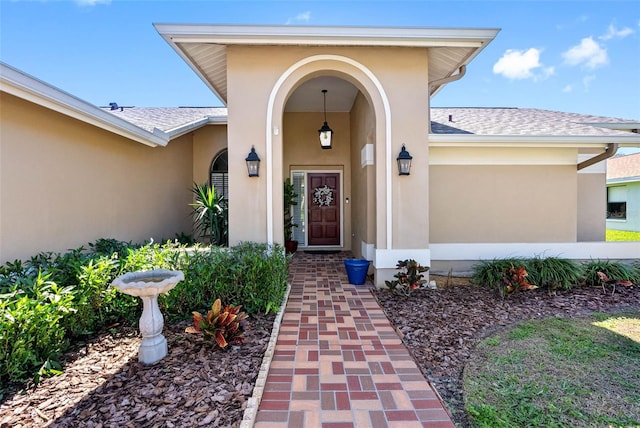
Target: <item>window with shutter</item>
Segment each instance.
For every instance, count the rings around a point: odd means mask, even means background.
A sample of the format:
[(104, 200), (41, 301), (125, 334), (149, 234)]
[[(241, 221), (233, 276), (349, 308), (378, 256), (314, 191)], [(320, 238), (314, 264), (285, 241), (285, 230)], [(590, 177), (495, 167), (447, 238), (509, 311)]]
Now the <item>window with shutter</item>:
[(226, 148), (218, 154), (211, 163), (210, 170), (210, 183), (214, 188), (216, 192), (216, 195), (222, 195), (225, 200), (228, 200), (228, 156)]

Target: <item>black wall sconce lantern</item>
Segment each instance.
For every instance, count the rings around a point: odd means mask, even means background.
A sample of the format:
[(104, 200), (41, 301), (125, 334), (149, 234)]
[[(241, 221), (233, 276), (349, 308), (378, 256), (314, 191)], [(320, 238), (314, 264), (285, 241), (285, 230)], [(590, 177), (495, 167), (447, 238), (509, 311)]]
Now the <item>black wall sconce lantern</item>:
[(326, 117), (326, 96), (327, 90), (323, 89), (322, 91), (324, 99), (324, 109), (323, 107), (324, 115), (324, 123), (320, 129), (318, 129), (320, 142), (322, 149), (332, 149), (331, 143), (333, 131), (328, 125)]
[(251, 150), (246, 159), (245, 159), (248, 171), (248, 177), (259, 177), (259, 167), (260, 159), (257, 154), (254, 147), (252, 146)]
[(399, 175), (410, 175), (410, 172), (412, 157), (406, 149), (404, 143), (400, 152), (397, 158), (398, 167)]

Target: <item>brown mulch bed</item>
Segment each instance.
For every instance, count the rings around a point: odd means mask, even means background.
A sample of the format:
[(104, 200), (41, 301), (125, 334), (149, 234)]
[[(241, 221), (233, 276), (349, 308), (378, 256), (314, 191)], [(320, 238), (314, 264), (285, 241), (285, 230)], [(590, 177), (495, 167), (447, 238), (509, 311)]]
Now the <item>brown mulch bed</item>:
[(595, 287), (578, 288), (567, 293), (559, 292), (555, 295), (549, 295), (547, 291), (534, 290), (509, 296), (503, 301), (487, 288), (471, 285), (467, 278), (453, 278), (447, 282), (447, 278), (430, 275), (438, 284), (437, 290), (418, 290), (408, 298), (382, 289), (375, 292), (387, 315), (402, 335), (405, 343), (411, 350), (420, 367), (450, 408), (457, 427), (468, 427), (469, 423), (464, 412), (462, 381), (463, 368), (478, 342), (499, 329), (522, 320), (552, 317), (572, 317), (597, 312), (612, 312), (631, 309), (640, 309), (640, 287), (617, 287), (615, 293)]
[[(121, 328), (113, 333), (103, 333), (75, 351), (66, 355), (65, 374), (45, 380), (25, 393), (6, 396), (0, 406), (0, 427), (127, 427), (238, 426), (253, 388), (269, 340), (274, 317), (251, 318), (246, 334), (247, 340), (242, 346), (221, 351), (200, 337), (184, 333), (187, 322), (164, 327), (169, 346), (169, 355), (159, 363), (147, 367), (137, 362), (138, 332), (132, 328)], [(595, 311), (608, 312), (629, 309), (640, 309), (640, 288), (618, 288), (614, 294), (599, 288), (579, 288), (568, 294), (549, 295), (544, 291), (536, 290), (511, 296), (503, 301), (487, 289), (472, 285), (465, 278), (453, 278), (445, 287), (446, 278), (430, 276), (440, 284), (438, 290), (418, 290), (409, 298), (394, 295), (386, 290), (378, 290), (375, 294), (398, 329), (424, 372), (448, 404), (459, 427), (467, 427), (468, 423), (463, 410), (462, 373), (464, 365), (480, 340), (498, 329), (522, 320), (555, 316), (567, 317), (587, 314)]]
[(238, 426), (241, 422), (248, 398), (250, 397), (268, 345), (275, 316), (271, 316), (247, 319), (245, 344), (221, 350), (199, 335), (185, 333), (186, 322), (165, 326), (164, 334), (168, 342), (169, 355), (156, 364), (147, 366), (136, 361), (139, 343), (138, 330), (133, 328), (120, 328), (113, 332), (105, 332), (78, 349), (65, 355), (64, 374), (46, 379), (35, 388), (6, 397), (0, 405), (0, 427), (130, 427), (183, 427), (214, 426), (225, 427)]

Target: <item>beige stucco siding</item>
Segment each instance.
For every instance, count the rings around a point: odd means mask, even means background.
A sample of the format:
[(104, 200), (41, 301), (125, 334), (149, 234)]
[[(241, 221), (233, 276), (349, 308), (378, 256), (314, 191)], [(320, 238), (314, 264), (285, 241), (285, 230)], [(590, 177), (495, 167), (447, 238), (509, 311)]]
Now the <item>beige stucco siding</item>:
[(199, 129), (193, 133), (193, 181), (200, 184), (209, 182), (209, 175), (211, 164), (215, 157), (223, 150), (227, 148), (227, 125), (209, 125)]
[(606, 174), (602, 173), (577, 174), (578, 198), (577, 221), (578, 222), (577, 235), (577, 240), (581, 242), (598, 241), (604, 241), (606, 232)]
[(371, 244), (375, 243), (376, 218), (375, 201), (375, 171), (374, 164), (362, 166), (362, 152), (366, 145), (375, 143), (375, 117), (371, 108), (363, 95), (359, 93), (356, 98), (351, 113), (351, 142), (352, 196), (351, 200), (352, 222), (352, 251), (356, 257), (363, 257), (362, 250), (362, 243)]
[(516, 242), (575, 242), (577, 226), (577, 176), (575, 166), (527, 166), (431, 165), (430, 170), (430, 193), (429, 204), (431, 217), (430, 230), (431, 241), (435, 243), (469, 243)]
[[(277, 75), (268, 59), (263, 65), (257, 55), (243, 55), (236, 46), (228, 46), (227, 51), (228, 125), (229, 192), (232, 196), (229, 201), (229, 240), (231, 245), (244, 241), (267, 242), (267, 224), (266, 220), (267, 204), (267, 163), (270, 155), (266, 151), (265, 129), (269, 89), (267, 83), (274, 85)], [(261, 161), (259, 177), (248, 177), (245, 160), (253, 145)], [(274, 167), (281, 169), (282, 159), (273, 157)], [(281, 226), (277, 236), (283, 234)]]
[(152, 148), (115, 135), (4, 93), (1, 97), (0, 120), (2, 124), (0, 135), (0, 196), (2, 201), (0, 231), (0, 262), (29, 257), (40, 251), (61, 251), (80, 246), (99, 238), (113, 238), (138, 242), (149, 239), (173, 238), (179, 232), (191, 233), (188, 204), (191, 199), (190, 189), (192, 178), (192, 149), (190, 136), (184, 136), (163, 148)]

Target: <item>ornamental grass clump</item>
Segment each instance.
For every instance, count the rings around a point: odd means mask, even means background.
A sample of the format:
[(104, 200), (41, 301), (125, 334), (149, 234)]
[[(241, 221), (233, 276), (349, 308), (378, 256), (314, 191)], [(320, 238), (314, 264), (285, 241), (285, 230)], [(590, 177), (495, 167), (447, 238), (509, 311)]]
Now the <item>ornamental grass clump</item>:
[(640, 284), (640, 271), (633, 266), (619, 262), (615, 262), (607, 260), (593, 260), (583, 264), (583, 275), (586, 285), (591, 286), (603, 286), (603, 278), (602, 273), (609, 281), (622, 281), (629, 282), (633, 284)]
[(389, 281), (385, 281), (386, 286), (393, 292), (398, 292), (403, 294), (409, 296), (413, 290), (417, 289), (427, 282), (424, 278), (423, 273), (428, 271), (429, 267), (422, 266), (416, 261), (412, 259), (408, 259), (406, 260), (399, 260), (396, 266), (399, 272), (394, 275), (395, 280)]
[(502, 259), (484, 260), (474, 265), (473, 270), (474, 272), (471, 278), (471, 283), (482, 286), (486, 286), (492, 289), (501, 296), (504, 296), (504, 278), (505, 272), (516, 266), (522, 267), (526, 270), (528, 270), (527, 261), (521, 258), (508, 258), (506, 259)]
[(227, 305), (223, 307), (220, 299), (217, 299), (205, 317), (195, 310), (193, 313), (194, 326), (185, 328), (187, 333), (195, 333), (203, 334), (205, 338), (213, 340), (217, 346), (223, 349), (230, 345), (238, 345), (242, 343), (244, 339), (244, 331), (243, 322), (247, 316), (244, 312), (240, 312), (241, 306)]
[(564, 290), (569, 290), (579, 285), (582, 274), (580, 266), (571, 260), (554, 257), (548, 257), (544, 258), (536, 257), (528, 261), (528, 265), (529, 281), (550, 292), (554, 292), (559, 289)]

